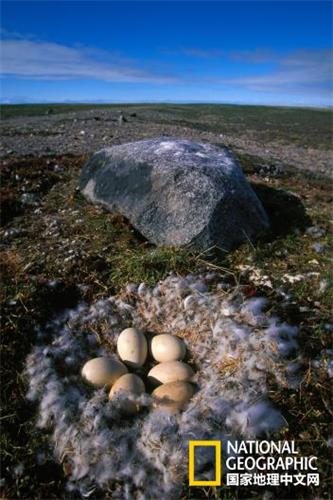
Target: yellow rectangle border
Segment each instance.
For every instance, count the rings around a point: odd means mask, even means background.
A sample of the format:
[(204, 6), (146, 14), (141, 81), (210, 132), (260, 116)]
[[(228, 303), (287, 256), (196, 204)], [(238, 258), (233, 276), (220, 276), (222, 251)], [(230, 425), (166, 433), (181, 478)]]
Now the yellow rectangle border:
[[(189, 443), (189, 486), (221, 486), (221, 441), (205, 440), (201, 441), (197, 440), (190, 440)], [(200, 481), (195, 480), (195, 447), (199, 446), (211, 446), (215, 447), (215, 479), (210, 481)]]

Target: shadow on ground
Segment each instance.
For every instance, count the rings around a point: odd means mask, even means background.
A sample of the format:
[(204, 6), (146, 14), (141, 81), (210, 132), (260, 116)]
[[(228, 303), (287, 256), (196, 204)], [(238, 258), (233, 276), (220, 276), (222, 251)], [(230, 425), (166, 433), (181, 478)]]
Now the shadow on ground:
[(304, 231), (311, 223), (311, 218), (307, 215), (306, 210), (300, 197), (288, 191), (283, 190), (270, 187), (264, 184), (256, 183), (250, 183), (253, 189), (262, 203), (270, 220), (271, 228), (271, 238), (273, 239), (278, 236), (283, 236), (296, 231)]

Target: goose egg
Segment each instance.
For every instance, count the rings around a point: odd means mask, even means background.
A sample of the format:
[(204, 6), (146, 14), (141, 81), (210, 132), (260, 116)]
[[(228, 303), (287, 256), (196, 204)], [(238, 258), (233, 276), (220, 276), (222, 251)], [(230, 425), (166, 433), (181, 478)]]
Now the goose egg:
[(112, 386), (116, 381), (118, 379), (128, 371), (125, 365), (119, 361), (113, 358), (105, 357), (98, 357), (90, 360), (86, 362), (82, 369), (81, 373), (84, 379), (85, 379), (92, 384), (98, 387), (108, 386)]
[(169, 362), (183, 359), (186, 353), (186, 348), (183, 340), (173, 335), (164, 334), (154, 336), (151, 343), (151, 351), (152, 355), (156, 361), (161, 362)]
[[(136, 375), (131, 373), (127, 373), (119, 378), (112, 387), (109, 395), (109, 399), (113, 398), (118, 394), (128, 394), (139, 395), (145, 392), (145, 386), (141, 378)], [(137, 412), (138, 406), (135, 402), (125, 398), (121, 400), (121, 409), (125, 414), (131, 415)]]
[(134, 328), (127, 328), (121, 332), (118, 338), (117, 345), (117, 349), (119, 356), (124, 363), (131, 367), (136, 368), (141, 367), (144, 363), (146, 359), (147, 355), (147, 342), (145, 337), (143, 333), (138, 330)]
[(148, 380), (155, 386), (172, 382), (183, 381), (189, 381), (194, 374), (192, 368), (188, 365), (180, 361), (173, 361), (169, 362), (161, 363), (155, 366), (149, 371), (148, 376)]
[(184, 408), (189, 401), (193, 395), (194, 391), (193, 386), (187, 382), (179, 381), (177, 382), (173, 382), (161, 385), (154, 390), (152, 394), (155, 401), (156, 406), (172, 412), (176, 412)]

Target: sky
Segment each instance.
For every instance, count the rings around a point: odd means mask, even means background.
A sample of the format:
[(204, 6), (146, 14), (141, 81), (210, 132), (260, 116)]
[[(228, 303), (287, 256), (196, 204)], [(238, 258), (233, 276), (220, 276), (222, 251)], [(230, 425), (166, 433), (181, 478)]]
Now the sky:
[(306, 1), (265, 0), (257, 1), (143, 1), (12, 1), (1, 1), (1, 103), (35, 102), (208, 102), (310, 106), (332, 106), (332, 3), (326, 0)]

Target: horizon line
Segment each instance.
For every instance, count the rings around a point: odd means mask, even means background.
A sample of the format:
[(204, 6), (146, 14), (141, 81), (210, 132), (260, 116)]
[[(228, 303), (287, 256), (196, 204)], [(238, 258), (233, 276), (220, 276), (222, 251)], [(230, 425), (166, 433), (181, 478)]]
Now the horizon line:
[(166, 100), (148, 101), (80, 101), (73, 101), (69, 100), (61, 101), (50, 101), (46, 100), (44, 101), (28, 101), (6, 102), (0, 102), (0, 106), (31, 105), (97, 105), (101, 106), (114, 105), (150, 105), (154, 104), (175, 105), (209, 105), (244, 106), (280, 107), (289, 108), (298, 108), (325, 109), (323, 110), (333, 109), (333, 104), (322, 105), (300, 104), (294, 104), (258, 103), (236, 102), (214, 101), (186, 101), (180, 100), (170, 101)]

